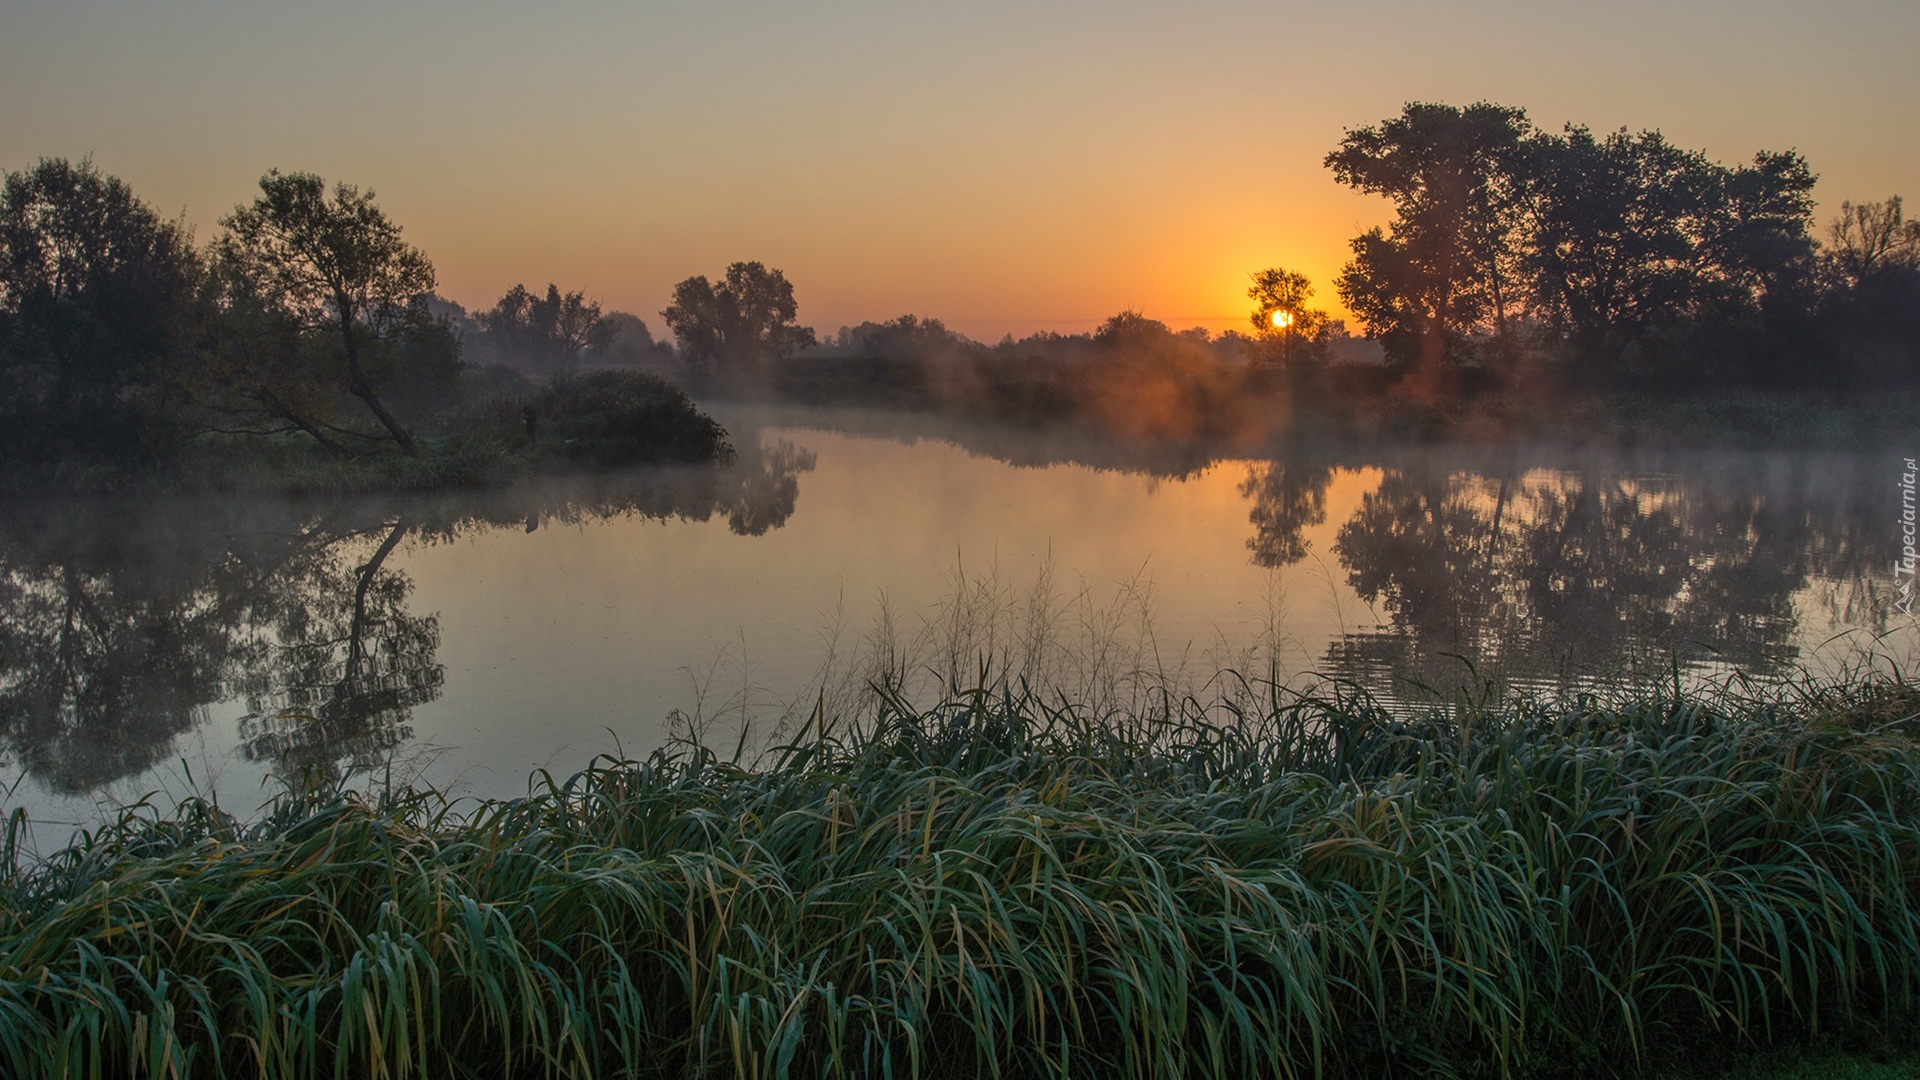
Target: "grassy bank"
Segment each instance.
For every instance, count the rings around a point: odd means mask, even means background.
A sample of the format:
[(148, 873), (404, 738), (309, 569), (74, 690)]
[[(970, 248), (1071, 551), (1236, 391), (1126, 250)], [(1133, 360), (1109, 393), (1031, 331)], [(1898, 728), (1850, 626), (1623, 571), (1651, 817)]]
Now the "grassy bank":
[(1635, 1073), (1908, 1021), (1920, 996), (1920, 691), (1874, 681), (1736, 701), (1647, 696), (1611, 707), (1588, 701), (1396, 719), (1355, 698), (1276, 700), (1264, 713), (1213, 723), (1177, 703), (1151, 716), (1100, 717), (1015, 696), (972, 693), (930, 710), (885, 709), (870, 731), (809, 730), (750, 769), (688, 746), (538, 784), (527, 799), (460, 808), (433, 794), (308, 793), (245, 825), (200, 802), (163, 817), (132, 813), (40, 864), (10, 858), (0, 890), (0, 1071), (8, 1075), (1262, 1076)]

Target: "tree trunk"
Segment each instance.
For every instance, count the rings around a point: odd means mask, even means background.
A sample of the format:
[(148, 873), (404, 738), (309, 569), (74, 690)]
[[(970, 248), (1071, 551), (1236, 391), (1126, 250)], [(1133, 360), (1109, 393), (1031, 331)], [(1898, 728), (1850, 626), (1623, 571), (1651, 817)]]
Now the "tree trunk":
[(367, 380), (360, 364), (358, 344), (354, 334), (351, 321), (343, 320), (341, 324), (346, 351), (350, 393), (363, 401), (408, 456), (418, 456), (417, 446), (408, 432), (383, 406)]
[(1441, 396), (1445, 385), (1446, 351), (1446, 331), (1450, 316), (1448, 296), (1443, 292), (1429, 317), (1422, 337), (1419, 368), (1415, 375), (1415, 386), (1424, 397), (1437, 398)]
[(366, 656), (363, 640), (365, 632), (367, 595), (375, 577), (388, 557), (411, 528), (409, 520), (403, 516), (395, 520), (386, 538), (366, 564), (358, 571), (349, 628), (349, 649), (341, 685), (345, 687), (358, 678)]

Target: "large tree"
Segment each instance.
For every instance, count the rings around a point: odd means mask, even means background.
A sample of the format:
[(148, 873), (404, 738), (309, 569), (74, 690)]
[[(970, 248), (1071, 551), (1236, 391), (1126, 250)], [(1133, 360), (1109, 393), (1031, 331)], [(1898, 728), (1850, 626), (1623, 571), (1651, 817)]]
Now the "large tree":
[(1820, 304), (1827, 342), (1822, 354), (1828, 379), (1841, 385), (1866, 386), (1911, 385), (1914, 371), (1920, 370), (1920, 221), (1904, 218), (1902, 199), (1897, 194), (1884, 202), (1842, 203), (1839, 216), (1830, 224), (1825, 253), (1828, 284)]
[(353, 455), (348, 441), (384, 442), (385, 435), (370, 435), (342, 422), (340, 411), (348, 398), (340, 391), (339, 362), (331, 339), (304, 332), (302, 322), (266, 296), (242, 267), (217, 257), (206, 275), (196, 356), (184, 384), (196, 407), (195, 416), (203, 430), (230, 435), (269, 436), (295, 431), (308, 435), (330, 453), (342, 458)]
[(1417, 362), (1424, 373), (1432, 376), (1444, 362), (1458, 358), (1465, 333), (1485, 327), (1504, 337), (1509, 306), (1514, 302), (1512, 235), (1518, 224), (1521, 198), (1518, 170), (1522, 142), (1531, 130), (1523, 110), (1484, 102), (1464, 107), (1409, 102), (1400, 116), (1348, 133), (1325, 161), (1340, 183), (1394, 200), (1396, 216), (1386, 230), (1374, 229), (1353, 240), (1354, 258), (1338, 281), (1339, 295), (1401, 363)]
[(1689, 315), (1704, 286), (1707, 272), (1700, 247), (1702, 224), (1719, 200), (1723, 171), (1699, 154), (1673, 147), (1657, 131), (1631, 135), (1622, 130), (1597, 138), (1587, 128), (1571, 126), (1561, 135), (1539, 135), (1529, 141), (1530, 233), (1523, 259), (1536, 315), (1586, 357), (1612, 361), (1652, 328), (1673, 324)]
[(340, 348), (342, 389), (364, 403), (399, 448), (411, 455), (418, 451), (410, 433), (382, 402), (376, 386), (382, 367), (391, 366), (391, 346), (410, 326), (427, 318), (424, 299), (436, 284), (433, 268), (425, 253), (401, 240), (401, 229), (374, 204), (374, 193), (340, 182), (329, 193), (324, 179), (311, 173), (283, 174), (275, 170), (260, 179), (261, 195), (250, 205), (240, 207), (223, 221), (226, 231), (216, 246), (220, 258), (234, 268), (236, 277), (251, 283), (267, 306), (295, 322), (306, 335), (326, 335)]
[(1795, 151), (1759, 151), (1748, 165), (1722, 170), (1713, 212), (1703, 220), (1701, 242), (1723, 291), (1736, 301), (1763, 308), (1803, 292), (1813, 278), (1817, 245), (1813, 235), (1813, 191), (1817, 178), (1804, 157)]
[(1556, 331), (1576, 361), (1649, 375), (1698, 377), (1712, 366), (1711, 354), (1749, 377), (1764, 374), (1774, 344), (1792, 339), (1792, 323), (1812, 307), (1816, 263), (1810, 229), (1812, 173), (1798, 154), (1761, 152), (1751, 164), (1731, 169), (1671, 145), (1658, 132), (1594, 134), (1572, 125), (1563, 134), (1529, 139), (1526, 176), (1529, 225), (1522, 258), (1537, 319)]
[(722, 281), (716, 285), (703, 276), (686, 279), (674, 287), (673, 302), (661, 315), (691, 362), (699, 367), (718, 366), (724, 373), (737, 377), (769, 359), (782, 358), (816, 343), (813, 330), (797, 324), (797, 307), (792, 286), (779, 269), (770, 270), (758, 262), (736, 262), (728, 267)]
[(0, 455), (56, 462), (72, 457), (129, 461), (155, 451), (154, 440), (165, 428), (167, 369), (178, 356), (199, 266), (184, 228), (161, 219), (119, 180), (101, 173), (88, 161), (42, 160), (33, 168), (8, 174), (0, 191)]

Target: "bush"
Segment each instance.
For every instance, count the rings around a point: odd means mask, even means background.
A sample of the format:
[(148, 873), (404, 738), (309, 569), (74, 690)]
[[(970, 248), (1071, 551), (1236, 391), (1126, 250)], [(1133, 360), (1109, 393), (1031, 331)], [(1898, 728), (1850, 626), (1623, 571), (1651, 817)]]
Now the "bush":
[(600, 369), (555, 379), (532, 398), (531, 406), (538, 430), (535, 442), (543, 455), (601, 466), (644, 463), (713, 461), (732, 457), (725, 430), (710, 417), (699, 411), (682, 389), (656, 376), (640, 372)]

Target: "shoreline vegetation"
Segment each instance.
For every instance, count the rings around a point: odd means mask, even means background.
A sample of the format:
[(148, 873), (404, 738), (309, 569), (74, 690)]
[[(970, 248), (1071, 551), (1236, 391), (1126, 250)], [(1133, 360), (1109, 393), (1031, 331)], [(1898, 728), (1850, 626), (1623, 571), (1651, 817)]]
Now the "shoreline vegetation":
[(559, 779), (539, 773), (525, 799), (462, 805), (431, 791), (296, 789), (249, 823), (196, 799), (165, 813), (138, 806), (45, 859), (27, 859), (16, 813), (0, 874), (0, 1057), (10, 1075), (777, 1076), (1341, 1076), (1825, 1075), (1821, 1061), (1913, 1060), (1898, 1033), (1920, 1006), (1920, 692), (1895, 676), (1864, 674), (1838, 683), (1685, 693), (1649, 686), (1627, 695), (1392, 712), (1337, 686), (1226, 715), (1177, 700), (1121, 716), (1040, 700), (1002, 684), (921, 708), (897, 699), (867, 726), (843, 731), (820, 716), (757, 761), (689, 742)]
[(0, 192), (0, 488), (13, 491), (153, 485), (349, 490), (492, 485), (529, 472), (725, 459), (724, 437), (685, 395), (948, 413), (1017, 425), (1070, 425), (1123, 441), (1207, 440), (1228, 447), (1279, 447), (1325, 438), (1414, 440), (1533, 438), (1885, 449), (1920, 416), (1920, 222), (1906, 218), (1901, 198), (1843, 203), (1817, 237), (1812, 165), (1796, 152), (1761, 151), (1731, 167), (1670, 143), (1657, 131), (1596, 133), (1575, 123), (1549, 131), (1512, 106), (1413, 103), (1385, 121), (1349, 130), (1324, 160), (1336, 182), (1389, 201), (1391, 220), (1352, 239), (1352, 258), (1332, 285), (1359, 333), (1314, 305), (1315, 283), (1285, 266), (1251, 271), (1243, 330), (1176, 329), (1135, 310), (1120, 311), (1088, 334), (1041, 333), (985, 345), (912, 313), (823, 335), (801, 323), (794, 285), (779, 269), (746, 260), (678, 283), (660, 317), (673, 340), (656, 339), (644, 320), (550, 283), (543, 292), (516, 283), (488, 309), (471, 311), (437, 293), (434, 265), (357, 185), (272, 169), (204, 247), (91, 163), (49, 159), (8, 175)]
[(1202, 356), (1183, 366), (1159, 363), (1112, 379), (1119, 358), (1098, 363), (1098, 376), (1072, 364), (999, 367), (985, 359), (896, 360), (795, 357), (772, 365), (765, 384), (716, 395), (716, 399), (947, 416), (959, 424), (991, 424), (1014, 430), (1057, 432), (1146, 450), (1183, 448), (1212, 457), (1261, 457), (1316, 443), (1533, 443), (1568, 446), (1846, 450), (1899, 449), (1920, 423), (1920, 390), (1789, 392), (1740, 386), (1680, 393), (1621, 390), (1547, 393), (1499, 386), (1424, 401), (1393, 392), (1387, 369), (1326, 370), (1293, 374)]
[(522, 479), (592, 473), (646, 466), (728, 466), (738, 457), (726, 430), (671, 381), (649, 373), (612, 369), (591, 369), (570, 373), (519, 397), (495, 397), (471, 403), (434, 430), (414, 435), (412, 454), (383, 450), (353, 454), (330, 454), (300, 433), (279, 432), (265, 437), (208, 431), (161, 458), (137, 465), (68, 458), (5, 476), (0, 488), (11, 494), (160, 491), (195, 493), (347, 494), (496, 488)]

